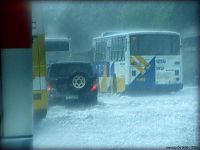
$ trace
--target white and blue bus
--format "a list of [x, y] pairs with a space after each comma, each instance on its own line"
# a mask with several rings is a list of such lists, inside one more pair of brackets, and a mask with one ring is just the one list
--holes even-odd
[[100, 92], [116, 92], [121, 93], [127, 91], [131, 91], [139, 89], [158, 90], [167, 90], [176, 91], [182, 89], [183, 85], [182, 78], [182, 61], [180, 48], [181, 44], [180, 38], [180, 34], [175, 32], [167, 31], [136, 31], [138, 32], [117, 33], [103, 34], [100, 36], [93, 39], [93, 44], [94, 58], [95, 68], [97, 72], [99, 79], [99, 86]]

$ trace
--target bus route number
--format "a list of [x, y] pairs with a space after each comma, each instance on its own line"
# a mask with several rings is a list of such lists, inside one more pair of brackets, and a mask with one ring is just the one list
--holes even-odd
[[164, 59], [158, 59], [157, 58], [156, 63], [161, 64], [167, 63], [166, 62], [166, 60]]

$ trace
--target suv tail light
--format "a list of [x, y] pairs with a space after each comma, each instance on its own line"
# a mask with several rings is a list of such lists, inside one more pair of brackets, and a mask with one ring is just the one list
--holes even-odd
[[96, 84], [92, 86], [91, 91], [96, 91], [98, 89]]
[[95, 79], [93, 82], [93, 86], [91, 87], [91, 91], [96, 91], [98, 88], [98, 79]]
[[47, 91], [50, 92], [52, 88], [51, 84], [48, 82], [47, 85]]

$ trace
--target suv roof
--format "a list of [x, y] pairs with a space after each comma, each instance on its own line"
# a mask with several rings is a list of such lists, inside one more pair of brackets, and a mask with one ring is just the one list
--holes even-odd
[[92, 65], [90, 63], [84, 62], [58, 62], [60, 63], [55, 63], [50, 65], [48, 71], [48, 77], [52, 78], [57, 77], [68, 77], [77, 72], [81, 72], [89, 75], [90, 76], [94, 75], [94, 71]]

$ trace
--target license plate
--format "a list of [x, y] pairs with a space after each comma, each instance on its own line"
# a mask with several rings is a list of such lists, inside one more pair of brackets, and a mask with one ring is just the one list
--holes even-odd
[[70, 96], [66, 96], [66, 100], [73, 99], [78, 99], [78, 96], [76, 95], [68, 95]]

